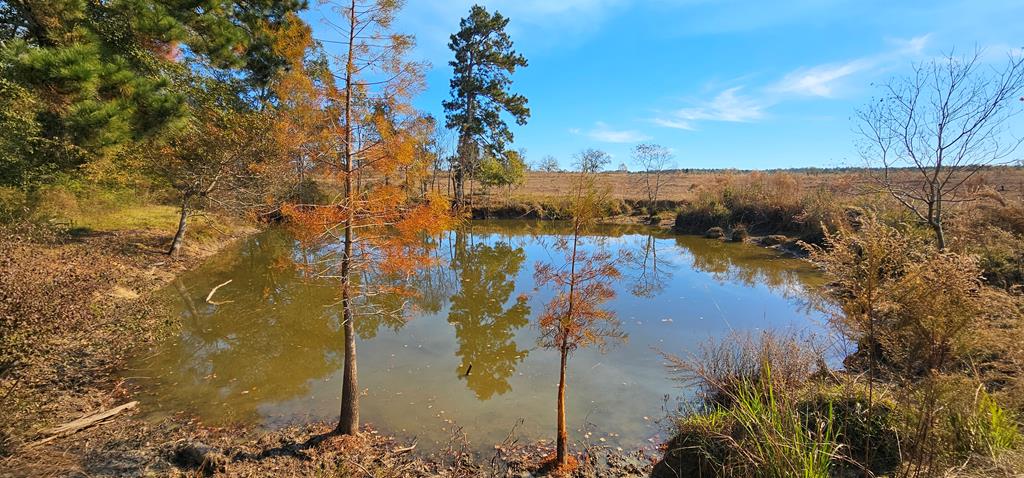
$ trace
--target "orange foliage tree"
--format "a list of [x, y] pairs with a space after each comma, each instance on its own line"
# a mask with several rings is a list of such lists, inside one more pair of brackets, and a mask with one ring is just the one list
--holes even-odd
[[625, 340], [626, 335], [620, 330], [618, 321], [612, 312], [602, 306], [616, 295], [612, 283], [622, 277], [617, 265], [625, 257], [612, 255], [598, 238], [589, 249], [580, 243], [584, 235], [603, 213], [605, 201], [595, 182], [594, 174], [583, 169], [575, 178], [568, 199], [572, 220], [572, 233], [558, 239], [554, 247], [564, 255], [565, 264], [538, 263], [535, 272], [535, 281], [538, 288], [549, 287], [556, 291], [556, 295], [546, 306], [537, 323], [541, 331], [540, 346], [558, 350], [560, 355], [560, 374], [557, 401], [557, 445], [554, 466], [563, 468], [568, 462], [568, 452], [565, 403], [567, 359], [570, 353], [578, 348], [596, 345], [603, 347], [609, 339]]
[[357, 377], [355, 322], [361, 314], [378, 312], [371, 298], [385, 293], [406, 296], [414, 294], [403, 279], [433, 262], [422, 237], [439, 233], [452, 225], [447, 198], [421, 194], [413, 181], [391, 181], [399, 171], [409, 178], [427, 174], [415, 152], [421, 139], [421, 117], [410, 105], [411, 97], [423, 88], [423, 65], [404, 59], [414, 43], [414, 38], [391, 31], [392, 20], [402, 4], [393, 0], [350, 0], [332, 7], [340, 21], [329, 21], [341, 37], [342, 53], [332, 58], [334, 80], [326, 84], [327, 110], [333, 121], [326, 142], [335, 154], [317, 158], [319, 173], [340, 186], [340, 191], [325, 205], [287, 205], [282, 209], [297, 237], [305, 243], [336, 244], [325, 257], [312, 266], [320, 276], [334, 278], [339, 282], [345, 343], [342, 400], [337, 433], [351, 435], [359, 432], [359, 393]]
[[[280, 201], [293, 200], [308, 203], [316, 199], [309, 194], [308, 175], [318, 164], [324, 163], [328, 155], [334, 154], [335, 143], [331, 138], [336, 132], [330, 109], [331, 99], [329, 95], [334, 83], [326, 55], [318, 43], [313, 40], [310, 26], [296, 17], [287, 21], [276, 35], [273, 47], [275, 54], [285, 60], [287, 66], [271, 85], [276, 101], [274, 106], [275, 120], [271, 133], [276, 143], [280, 145], [282, 156], [274, 165], [278, 168], [271, 175], [279, 179], [278, 194], [289, 194], [290, 197], [272, 197], [269, 199]], [[280, 184], [282, 178], [291, 179]]]

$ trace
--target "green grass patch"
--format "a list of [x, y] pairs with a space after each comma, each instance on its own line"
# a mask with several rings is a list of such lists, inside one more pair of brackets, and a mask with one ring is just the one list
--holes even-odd
[[[71, 228], [102, 232], [109, 232], [125, 230], [156, 230], [173, 232], [176, 228], [179, 220], [180, 208], [164, 205], [132, 205], [121, 208], [93, 213], [82, 212], [63, 218], [70, 222]], [[190, 218], [194, 222], [190, 225], [194, 226], [207, 220], [204, 216]]]

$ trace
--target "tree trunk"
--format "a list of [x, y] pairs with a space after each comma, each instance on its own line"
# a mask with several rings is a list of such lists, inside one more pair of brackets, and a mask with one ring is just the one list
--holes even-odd
[[464, 182], [465, 180], [463, 164], [464, 160], [460, 157], [454, 166], [453, 183], [454, 188], [455, 204], [457, 209], [461, 209], [465, 205], [464, 188]]
[[187, 220], [189, 213], [188, 205], [191, 195], [186, 193], [183, 197], [182, 202], [178, 227], [167, 254], [173, 256], [179, 255], [185, 237], [187, 226]]
[[347, 290], [343, 299], [344, 333], [345, 346], [342, 399], [339, 422], [336, 432], [340, 434], [351, 435], [357, 434], [359, 430], [359, 395], [357, 375], [356, 344], [354, 326]]
[[354, 198], [353, 181], [354, 163], [352, 125], [352, 77], [354, 70], [354, 46], [356, 27], [356, 1], [352, 0], [349, 12], [350, 16], [349, 47], [346, 68], [345, 95], [345, 129], [344, 160], [345, 176], [344, 199], [347, 215], [344, 231], [344, 246], [341, 270], [344, 338], [345, 342], [342, 398], [339, 422], [335, 432], [353, 436], [359, 432], [359, 414], [358, 407], [359, 393], [357, 376], [355, 335], [351, 299], [351, 274], [353, 246]]
[[567, 462], [568, 452], [565, 401], [566, 381], [567, 351], [563, 349], [561, 353], [560, 379], [558, 388], [557, 409], [557, 434], [556, 461], [557, 465], [563, 465]]

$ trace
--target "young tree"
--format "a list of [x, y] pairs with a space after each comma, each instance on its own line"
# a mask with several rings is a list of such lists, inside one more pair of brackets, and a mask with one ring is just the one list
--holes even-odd
[[671, 167], [673, 155], [669, 149], [660, 145], [643, 143], [634, 147], [632, 154], [634, 160], [640, 167], [642, 171], [642, 189], [648, 201], [648, 211], [652, 218], [655, 215], [659, 193], [664, 180], [664, 172]]
[[570, 353], [579, 348], [593, 345], [604, 346], [609, 339], [626, 339], [613, 312], [603, 308], [603, 304], [616, 296], [612, 284], [621, 277], [616, 258], [598, 241], [590, 245], [590, 251], [583, 242], [583, 236], [602, 214], [604, 209], [603, 195], [598, 191], [593, 174], [582, 172], [575, 177], [568, 198], [572, 221], [570, 235], [559, 238], [554, 248], [563, 254], [565, 264], [538, 263], [535, 272], [535, 281], [538, 288], [549, 288], [556, 291], [556, 295], [546, 306], [537, 323], [541, 331], [540, 346], [557, 350], [560, 356], [560, 370], [557, 400], [557, 433], [555, 467], [565, 467], [568, 463], [568, 442], [565, 405], [567, 362]]
[[410, 106], [411, 96], [422, 89], [422, 65], [404, 59], [415, 42], [411, 36], [395, 33], [390, 28], [401, 3], [393, 0], [348, 0], [334, 8], [342, 19], [336, 26], [344, 38], [342, 54], [336, 58], [339, 86], [331, 89], [332, 110], [338, 117], [334, 138], [337, 155], [321, 166], [341, 183], [341, 191], [332, 204], [320, 207], [287, 206], [284, 213], [292, 219], [292, 226], [303, 241], [341, 243], [334, 255], [318, 266], [322, 274], [340, 281], [341, 304], [345, 343], [342, 400], [336, 433], [352, 435], [359, 432], [359, 394], [356, 355], [356, 323], [363, 310], [375, 311], [371, 298], [386, 291], [410, 294], [414, 292], [401, 285], [378, 284], [356, 278], [404, 276], [432, 262], [422, 242], [422, 234], [436, 234], [450, 225], [446, 200], [436, 195], [419, 196], [418, 190], [384, 179], [407, 167], [418, 163], [415, 152], [419, 140], [415, 123], [420, 117]]
[[607, 153], [598, 149], [589, 148], [580, 152], [575, 155], [575, 165], [578, 171], [585, 174], [584, 176], [601, 171], [606, 166], [611, 163], [611, 156]]
[[168, 251], [169, 256], [179, 254], [184, 243], [189, 217], [193, 210], [207, 204], [214, 203], [224, 208], [239, 212], [259, 201], [250, 196], [259, 196], [260, 178], [257, 165], [276, 156], [276, 145], [262, 132], [271, 127], [270, 116], [264, 113], [250, 111], [236, 101], [234, 90], [218, 82], [194, 78], [195, 87], [189, 92], [190, 104], [187, 125], [175, 132], [171, 138], [155, 151], [156, 155], [147, 161], [148, 166], [156, 176], [162, 178], [180, 194], [180, 215], [177, 229]]
[[500, 158], [489, 156], [484, 158], [480, 165], [479, 181], [486, 186], [509, 187], [521, 184], [525, 180], [526, 168], [526, 164], [523, 156], [518, 151], [510, 151]]
[[503, 157], [506, 153], [506, 145], [513, 141], [513, 135], [502, 117], [502, 112], [510, 114], [518, 125], [525, 125], [530, 115], [525, 96], [510, 93], [511, 76], [517, 68], [527, 66], [527, 59], [513, 50], [513, 44], [505, 29], [509, 20], [497, 12], [491, 14], [482, 6], [474, 5], [467, 18], [461, 19], [459, 32], [451, 36], [449, 47], [455, 54], [455, 60], [449, 63], [455, 71], [450, 83], [452, 99], [443, 103], [447, 117], [446, 127], [458, 131], [457, 161], [453, 164], [456, 207], [466, 204], [464, 186], [466, 175], [474, 172], [482, 150], [494, 157]]
[[[1001, 70], [993, 70], [982, 63], [981, 51], [965, 57], [950, 56], [915, 66], [913, 74], [905, 78], [894, 78], [882, 87], [883, 95], [858, 112], [861, 155], [869, 165], [881, 171], [874, 178], [878, 185], [933, 231], [940, 251], [946, 246], [943, 223], [947, 207], [976, 199], [976, 195], [965, 187], [969, 180], [985, 167], [1008, 158], [1020, 146], [1021, 140], [1007, 134], [1008, 120], [1020, 112], [1018, 100], [1024, 89], [1024, 56], [1012, 56]], [[905, 174], [900, 168], [909, 168]]]

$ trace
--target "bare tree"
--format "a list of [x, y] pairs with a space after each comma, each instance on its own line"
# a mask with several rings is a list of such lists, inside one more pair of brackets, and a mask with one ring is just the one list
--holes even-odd
[[664, 180], [664, 173], [672, 167], [673, 155], [668, 148], [654, 144], [639, 144], [633, 150], [632, 155], [634, 160], [640, 167], [642, 171], [641, 182], [642, 189], [648, 201], [648, 210], [651, 217], [655, 215], [659, 193]]
[[611, 162], [611, 156], [606, 152], [592, 148], [588, 148], [578, 153], [574, 156], [575, 160], [574, 164], [579, 171], [583, 173], [595, 173], [600, 171]]
[[550, 155], [545, 155], [539, 162], [536, 166], [535, 169], [539, 171], [548, 172], [556, 172], [560, 171], [558, 160], [554, 156]]
[[[857, 112], [860, 154], [875, 170], [874, 179], [878, 185], [934, 231], [938, 248], [945, 249], [943, 222], [946, 207], [978, 198], [965, 184], [985, 167], [1005, 161], [1017, 150], [1022, 140], [1008, 133], [1008, 121], [1021, 111], [1015, 104], [1024, 88], [1024, 56], [1012, 54], [1002, 69], [991, 68], [983, 63], [982, 52], [977, 50], [971, 55], [960, 57], [951, 54], [942, 59], [917, 64], [909, 77], [892, 79], [882, 87], [883, 95]], [[909, 173], [899, 174], [904, 167]]]

